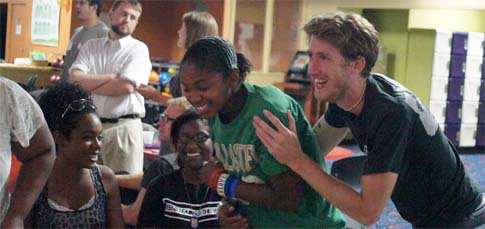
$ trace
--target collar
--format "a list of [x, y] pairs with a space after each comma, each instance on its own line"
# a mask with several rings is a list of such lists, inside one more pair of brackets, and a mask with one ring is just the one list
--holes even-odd
[[124, 37], [119, 39], [113, 40], [112, 41], [109, 37], [109, 33], [108, 33], [105, 38], [104, 44], [106, 45], [109, 44], [119, 44], [121, 48], [125, 48], [134, 38], [130, 35]]

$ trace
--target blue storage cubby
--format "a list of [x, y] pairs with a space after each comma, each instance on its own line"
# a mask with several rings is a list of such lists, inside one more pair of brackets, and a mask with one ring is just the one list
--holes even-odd
[[460, 125], [458, 124], [446, 124], [445, 127], [445, 134], [455, 146], [459, 146], [459, 137]]
[[465, 76], [465, 70], [466, 56], [464, 55], [451, 55], [450, 61], [449, 76], [457, 78], [464, 78]]
[[480, 97], [479, 101], [485, 101], [485, 79], [483, 79], [481, 80], [480, 89]]
[[460, 78], [450, 77], [448, 83], [447, 100], [450, 101], [463, 101], [463, 92], [465, 79], [464, 78]]
[[460, 124], [461, 122], [461, 116], [462, 102], [460, 101], [448, 101], [447, 104], [446, 110], [446, 114], [445, 123], [448, 124]]
[[480, 101], [478, 111], [477, 117], [478, 115], [478, 121], [477, 121], [479, 125], [481, 125], [479, 124], [485, 125], [485, 101]]
[[466, 32], [453, 32], [452, 38], [451, 53], [453, 54], [457, 54], [466, 55], [467, 53], [467, 48], [466, 46], [468, 37], [468, 33]]
[[482, 124], [477, 126], [476, 139], [476, 146], [485, 146], [485, 124]]

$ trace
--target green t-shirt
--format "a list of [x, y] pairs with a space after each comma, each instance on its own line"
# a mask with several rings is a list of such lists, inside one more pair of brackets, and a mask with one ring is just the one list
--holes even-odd
[[[304, 152], [315, 161], [319, 163], [323, 169], [326, 169], [312, 130], [299, 104], [293, 99], [275, 87], [270, 86], [260, 87], [247, 83], [242, 83], [248, 92], [248, 97], [243, 109], [236, 119], [227, 124], [223, 124], [218, 116], [210, 120], [211, 130], [217, 159], [224, 164], [226, 172], [248, 183], [265, 183], [273, 175], [277, 175], [286, 172], [289, 168], [275, 160], [256, 135], [252, 122], [253, 116], [258, 116], [269, 122], [262, 113], [264, 109], [270, 111], [281, 120], [284, 125], [288, 126], [286, 113], [289, 109], [296, 121], [298, 136]], [[304, 182], [304, 199], [296, 212], [291, 212], [266, 208], [253, 205], [241, 205], [239, 209], [240, 213], [249, 219], [249, 224], [253, 227], [265, 227], [288, 228], [313, 227], [342, 228], [345, 224], [342, 214], [309, 186]]]

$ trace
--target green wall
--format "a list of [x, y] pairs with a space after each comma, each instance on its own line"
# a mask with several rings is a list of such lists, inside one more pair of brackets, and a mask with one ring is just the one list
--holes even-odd
[[408, 26], [408, 10], [379, 10], [367, 9], [361, 14], [371, 22], [379, 33], [381, 46], [387, 49], [388, 56], [387, 57], [387, 75], [401, 83], [405, 83], [406, 73], [406, 57], [408, 41], [408, 34], [407, 30]]
[[434, 49], [435, 29], [445, 29], [458, 32], [485, 32], [485, 10], [453, 10], [449, 9], [445, 10], [427, 9], [378, 9], [338, 8], [343, 11], [359, 13], [369, 20], [375, 27], [379, 33], [381, 46], [387, 49], [387, 54], [386, 75], [396, 80], [411, 90], [427, 105], [429, 105], [431, 84], [433, 57]]
[[456, 31], [479, 32], [485, 32], [485, 10], [446, 10], [424, 9], [411, 9], [409, 15], [409, 28], [428, 29], [446, 29]]
[[424, 104], [429, 105], [431, 86], [432, 69], [433, 61], [435, 32], [434, 30], [416, 29], [410, 29], [408, 35], [409, 34], [407, 55], [406, 76], [404, 84], [419, 97]]
[[361, 14], [370, 21], [375, 26], [379, 33], [381, 45], [388, 50], [387, 75], [406, 86], [411, 90], [427, 105], [429, 105], [431, 84], [433, 57], [434, 49], [435, 29], [445, 29], [453, 31], [466, 32], [485, 32], [485, 11], [481, 10], [445, 10], [417, 9], [403, 10], [381, 9], [364, 9]]

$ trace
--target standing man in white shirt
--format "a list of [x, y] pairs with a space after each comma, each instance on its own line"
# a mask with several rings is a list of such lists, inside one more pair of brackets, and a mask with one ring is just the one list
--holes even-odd
[[100, 154], [102, 162], [114, 171], [125, 171], [129, 173], [141, 173], [143, 166], [143, 132], [140, 118], [145, 115], [144, 98], [135, 89], [141, 84], [147, 84], [151, 67], [148, 48], [144, 43], [131, 36], [137, 24], [143, 8], [138, 0], [115, 0], [109, 14], [112, 26], [108, 36], [104, 38], [90, 40], [83, 45], [76, 60], [70, 69], [70, 79], [74, 82], [78, 81], [83, 88], [93, 94], [93, 100], [103, 123], [103, 147]]

